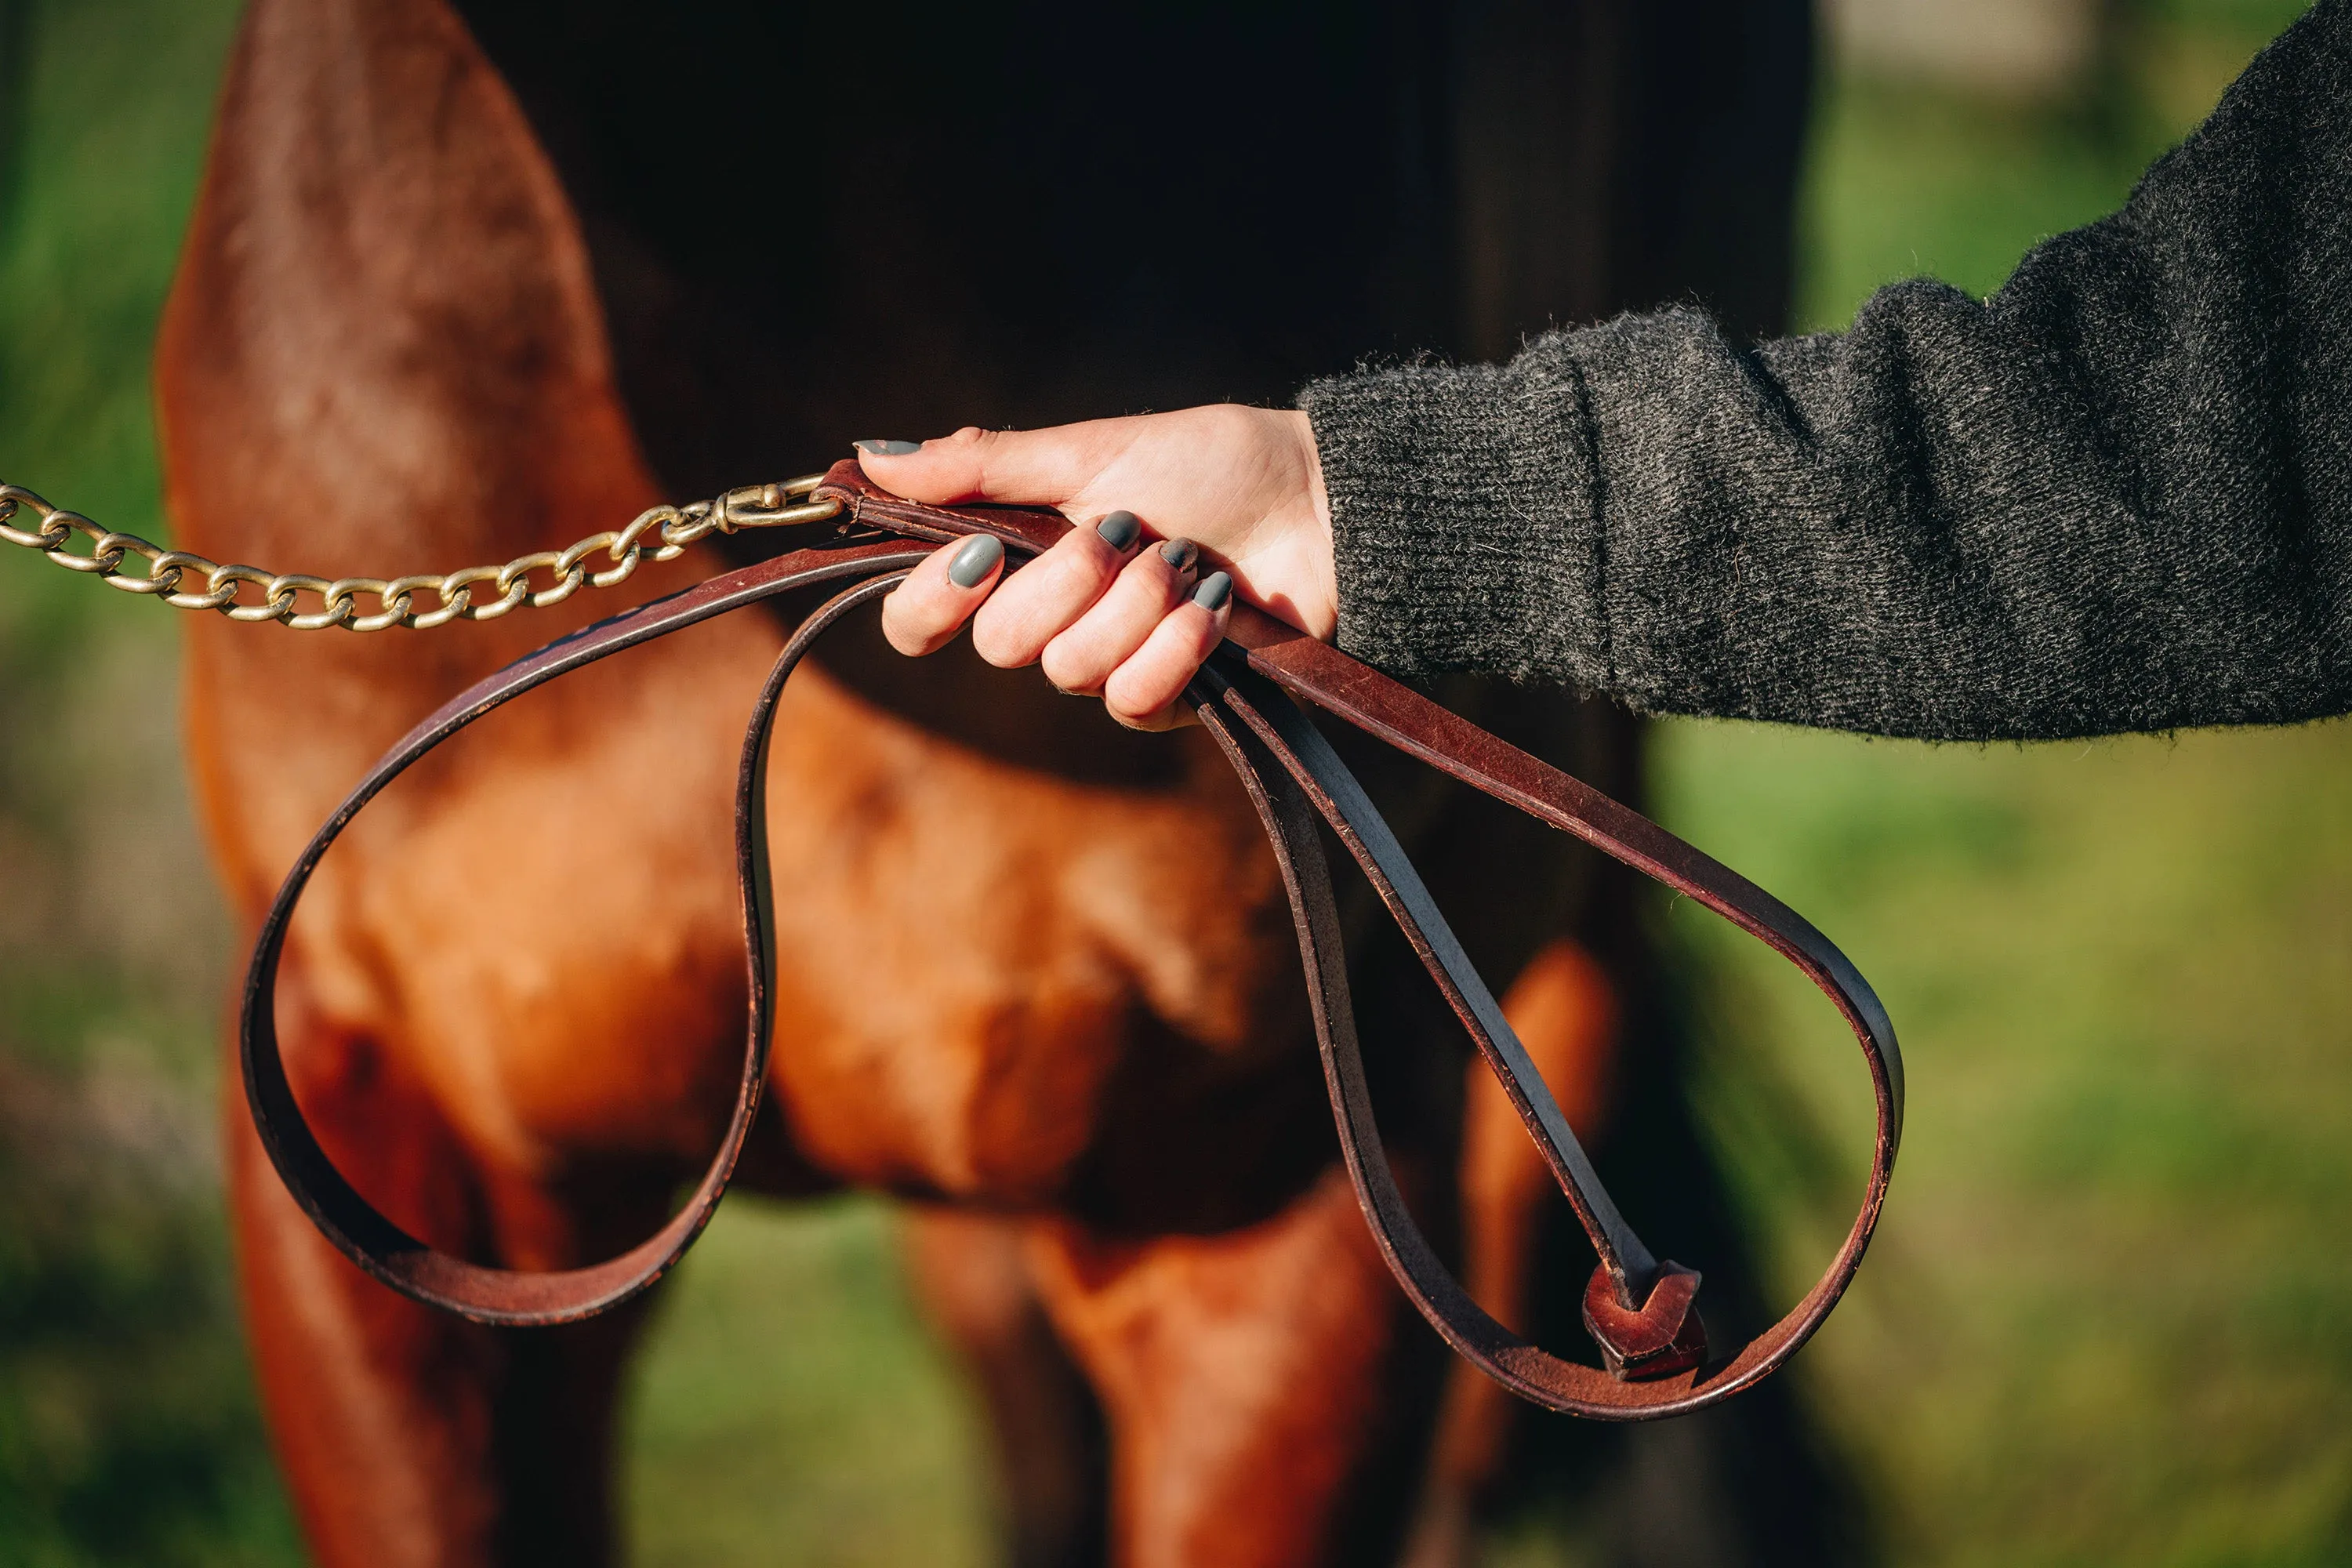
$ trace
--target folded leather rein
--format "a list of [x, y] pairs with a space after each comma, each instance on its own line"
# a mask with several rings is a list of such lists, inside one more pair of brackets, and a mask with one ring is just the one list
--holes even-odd
[[[1785, 1362], [1826, 1318], [1855, 1272], [1880, 1213], [1900, 1137], [1904, 1088], [1897, 1042], [1874, 992], [1835, 946], [1779, 900], [1643, 817], [1337, 650], [1237, 604], [1226, 639], [1185, 693], [1241, 779], [1266, 829], [1289, 893], [1328, 1093], [1353, 1189], [1391, 1272], [1423, 1316], [1457, 1352], [1517, 1394], [1554, 1409], [1601, 1418], [1642, 1419], [1696, 1410], [1753, 1384]], [[666, 1273], [701, 1233], [725, 1192], [756, 1111], [771, 1050], [772, 896], [765, 838], [765, 777], [776, 708], [786, 680], [815, 639], [850, 610], [887, 593], [938, 542], [977, 531], [997, 535], [1018, 560], [1050, 546], [1070, 525], [1058, 512], [1010, 508], [934, 509], [887, 496], [843, 462], [816, 493], [845, 503], [835, 537], [646, 605], [549, 645], [453, 698], [383, 756], [313, 837], [289, 873], [261, 927], [244, 991], [240, 1041], [246, 1093], [261, 1141], [289, 1191], [327, 1237], [364, 1271], [406, 1296], [492, 1325], [542, 1325], [584, 1319], [636, 1296]], [[355, 816], [413, 763], [494, 709], [572, 670], [710, 618], [808, 586], [848, 583], [793, 632], [752, 709], [742, 752], [735, 813], [750, 988], [743, 1066], [727, 1132], [691, 1198], [656, 1234], [616, 1258], [579, 1269], [529, 1273], [481, 1267], [435, 1250], [393, 1224], [346, 1182], [321, 1149], [294, 1099], [276, 1038], [275, 984], [289, 921], [320, 858]], [[1849, 1234], [1825, 1273], [1790, 1313], [1728, 1359], [1709, 1363], [1693, 1299], [1699, 1275], [1653, 1256], [1619, 1213], [1548, 1089], [1380, 815], [1296, 697], [1583, 841], [1723, 916], [1793, 963], [1830, 997], [1853, 1029], [1873, 1080], [1877, 1128], [1865, 1195]], [[1516, 1107], [1600, 1256], [1583, 1306], [1604, 1367], [1566, 1361], [1520, 1339], [1471, 1300], [1417, 1227], [1390, 1172], [1366, 1088], [1318, 817], [1367, 876]]]

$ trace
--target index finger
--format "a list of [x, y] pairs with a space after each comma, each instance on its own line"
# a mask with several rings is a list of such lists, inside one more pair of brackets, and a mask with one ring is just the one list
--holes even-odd
[[1005, 554], [1002, 542], [992, 535], [979, 534], [941, 546], [929, 556], [883, 600], [881, 622], [886, 639], [899, 653], [918, 657], [932, 653], [950, 641], [1001, 579]]

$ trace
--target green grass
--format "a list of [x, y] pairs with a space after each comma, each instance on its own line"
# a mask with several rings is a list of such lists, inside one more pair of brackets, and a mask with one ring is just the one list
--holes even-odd
[[1982, 296], [1998, 288], [2031, 244], [2108, 213], [2122, 203], [2144, 165], [2200, 120], [2256, 50], [2305, 8], [2299, 0], [2122, 0], [2110, 69], [2074, 100], [2062, 103], [2003, 102], [1962, 95], [1929, 81], [1860, 79], [1827, 72], [1816, 110], [1802, 204], [1796, 326], [1803, 331], [1840, 330], [1870, 291], [1890, 280], [1931, 275]]
[[1982, 296], [2000, 285], [2028, 245], [2111, 209], [2127, 194], [2131, 170], [2056, 110], [1978, 102], [1916, 84], [1830, 81], [1818, 110], [1811, 163], [1803, 196], [1798, 325], [1805, 331], [1842, 330], [1873, 288], [1913, 275], [1937, 277]]
[[[2032, 748], [1940, 748], [1752, 726], [1674, 722], [1654, 739], [1660, 807], [1669, 823], [1788, 899], [1841, 942], [1879, 988], [1906, 1046], [1911, 1120], [1881, 1237], [1848, 1303], [1799, 1365], [1872, 1481], [1894, 1561], [1907, 1563], [2315, 1564], [2352, 1560], [2352, 1270], [2337, 1242], [2352, 1163], [2352, 724]], [[2123, 47], [2145, 90], [2116, 113], [1974, 102], [1913, 83], [1832, 82], [1823, 100], [1804, 207], [1803, 325], [1833, 330], [1881, 282], [1925, 272], [1989, 293], [2029, 245], [2118, 205], [2147, 157], [2189, 128], [2294, 4], [2173, 4], [2147, 7]], [[1857, 1064], [1826, 1005], [1767, 955], [1685, 904], [1668, 921], [1717, 976], [1707, 1108], [1793, 1293], [1823, 1262], [1857, 1195], [1869, 1116]], [[1846, 1152], [1825, 1170], [1815, 1134]]]
[[981, 1483], [982, 1433], [957, 1382], [913, 1317], [896, 1264], [888, 1212], [876, 1200], [845, 1200], [804, 1213], [736, 1197], [688, 1261], [637, 1376], [626, 1474], [636, 1561], [646, 1568], [700, 1568], [733, 1563], [857, 1568], [919, 1563], [943, 1568], [980, 1568], [989, 1505]]
[[[1675, 826], [1786, 896], [1843, 943], [1882, 990], [1908, 1047], [1913, 1120], [1885, 1231], [1853, 1299], [1796, 1368], [1865, 1468], [1895, 1560], [1906, 1563], [2318, 1563], [2352, 1556], [2352, 1273], [2336, 1242], [2352, 1178], [2352, 725], [2027, 750], [1936, 749], [1740, 726], [1676, 723], [1656, 738], [1661, 808]], [[213, 1142], [213, 1035], [230, 947], [193, 845], [166, 698], [174, 648], [162, 612], [0, 551], [0, 1566], [296, 1563], [233, 1325]], [[971, 1409], [909, 1309], [883, 1205], [861, 1200], [794, 1212], [737, 1201], [680, 1273], [630, 1387], [625, 1463], [630, 1538], [644, 1564], [975, 1563], [988, 1505]], [[32, 8], [34, 51], [0, 66], [20, 159], [0, 221], [0, 473], [123, 528], [161, 529], [145, 364], [233, 9], [226, 0], [48, 0]], [[1802, 323], [1834, 327], [1879, 282], [1925, 270], [1986, 292], [2034, 239], [2103, 213], [2295, 6], [2281, 0], [2165, 0], [2132, 8], [2111, 81], [2086, 105], [2033, 108], [1974, 101], [1912, 84], [1832, 80], [1822, 105], [1805, 203]], [[1716, 975], [1705, 1104], [1790, 1288], [1819, 1263], [1852, 1195], [1866, 1106], [1826, 1007], [1687, 905], [1664, 917]], [[1538, 1531], [1506, 1543], [1511, 1563], [1558, 1562], [1563, 1547]]]
[[[1801, 1367], [1869, 1467], [1902, 1563], [2327, 1563], [2352, 1544], [2352, 1262], [2335, 1243], [2352, 1176], [2352, 723], [2033, 749], [1932, 748], [1750, 727], [1676, 723], [1658, 738], [1667, 820], [1791, 900], [1839, 941], [1879, 988], [1906, 1046], [1911, 1115], [1897, 1183], [1870, 1267]], [[1823, 1218], [1854, 1195], [1868, 1122], [1857, 1068], [1825, 1005], [1687, 905], [1671, 921], [1719, 962], [1725, 1059], [1710, 1088], [1713, 1118], [1748, 1173], [1756, 1213], [1779, 1221], [1789, 1285], [1819, 1268], [1832, 1240]], [[1825, 1190], [1781, 1130], [1794, 1110], [1852, 1153]]]
[[[182, 795], [173, 724], [171, 632], [148, 609], [21, 557], [0, 563], [0, 1565], [290, 1563], [299, 1555], [265, 1447], [230, 1303], [214, 1140], [211, 1036], [229, 952]], [[161, 521], [145, 378], [147, 349], [193, 180], [230, 11], [216, 0], [109, 0], [8, 8], [38, 47], [0, 59], [0, 117], [11, 157], [0, 230], [0, 474], [137, 530]]]

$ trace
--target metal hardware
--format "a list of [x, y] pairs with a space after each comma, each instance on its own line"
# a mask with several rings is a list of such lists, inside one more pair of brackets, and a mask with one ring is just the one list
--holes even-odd
[[[624, 529], [592, 535], [560, 552], [538, 552], [506, 563], [385, 579], [353, 577], [334, 580], [235, 563], [218, 563], [189, 552], [168, 550], [129, 533], [111, 531], [19, 486], [0, 484], [0, 540], [37, 551], [63, 569], [96, 575], [110, 588], [156, 598], [177, 609], [214, 611], [238, 622], [277, 622], [296, 630], [378, 631], [398, 626], [426, 630], [456, 620], [489, 621], [522, 607], [551, 608], [584, 587], [608, 588], [625, 583], [644, 562], [667, 563], [711, 533], [817, 523], [838, 518], [845, 508], [839, 499], [809, 500], [824, 476], [810, 475], [777, 483], [740, 487], [709, 501], [648, 509]], [[89, 554], [69, 553], [67, 547], [78, 534], [93, 542]], [[258, 602], [239, 602], [241, 586], [250, 584], [259, 591]], [[145, 562], [144, 574], [121, 570], [130, 555]], [[600, 552], [613, 564], [592, 572], [589, 559]], [[360, 613], [362, 595], [376, 602], [374, 613]], [[38, 521], [34, 529], [14, 525], [26, 513]], [[304, 596], [315, 597], [317, 609], [299, 610]], [[184, 582], [202, 582], [203, 592], [182, 589]], [[419, 607], [419, 595], [433, 595], [430, 607]], [[533, 574], [544, 574], [544, 585], [533, 586]], [[477, 588], [492, 590], [478, 602]]]

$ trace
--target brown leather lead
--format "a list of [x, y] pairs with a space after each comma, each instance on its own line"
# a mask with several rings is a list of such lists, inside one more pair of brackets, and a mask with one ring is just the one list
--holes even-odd
[[[1780, 1366], [1827, 1317], [1857, 1268], [1879, 1215], [1900, 1138], [1902, 1065], [1891, 1026], [1871, 989], [1834, 945], [1779, 900], [1626, 807], [1325, 645], [1238, 605], [1226, 640], [1186, 694], [1235, 769], [1267, 829], [1290, 896], [1326, 1078], [1348, 1169], [1367, 1220], [1399, 1285], [1453, 1348], [1516, 1393], [1554, 1409], [1602, 1418], [1638, 1419], [1678, 1414], [1725, 1399]], [[303, 850], [262, 924], [245, 987], [240, 1040], [246, 1090], [260, 1139], [290, 1192], [325, 1235], [360, 1267], [397, 1291], [480, 1321], [518, 1326], [571, 1321], [608, 1309], [652, 1285], [693, 1243], [722, 1198], [758, 1104], [770, 1051], [771, 897], [765, 842], [765, 768], [778, 700], [793, 667], [840, 616], [889, 590], [935, 542], [985, 531], [1023, 556], [1046, 548], [1070, 526], [1057, 512], [1024, 508], [919, 506], [873, 489], [854, 463], [839, 464], [817, 493], [845, 503], [834, 538], [633, 610], [542, 648], [451, 700], [382, 758]], [[753, 709], [739, 775], [736, 831], [750, 985], [744, 1066], [727, 1133], [691, 1199], [653, 1237], [610, 1261], [574, 1270], [527, 1273], [477, 1266], [435, 1251], [383, 1217], [334, 1169], [299, 1113], [278, 1049], [273, 992], [289, 921], [322, 856], [359, 811], [414, 762], [495, 708], [571, 670], [717, 616], [801, 588], [850, 582], [794, 631]], [[1873, 1080], [1878, 1124], [1864, 1205], [1830, 1268], [1792, 1311], [1727, 1360], [1709, 1364], [1695, 1304], [1698, 1273], [1654, 1258], [1622, 1218], [1540, 1078], [1379, 814], [1295, 696], [1608, 853], [1720, 914], [1774, 948], [1826, 993], [1853, 1026]], [[1418, 1230], [1389, 1171], [1364, 1079], [1318, 817], [1367, 876], [1517, 1108], [1600, 1256], [1583, 1309], [1605, 1367], [1570, 1362], [1518, 1339], [1470, 1300]]]

